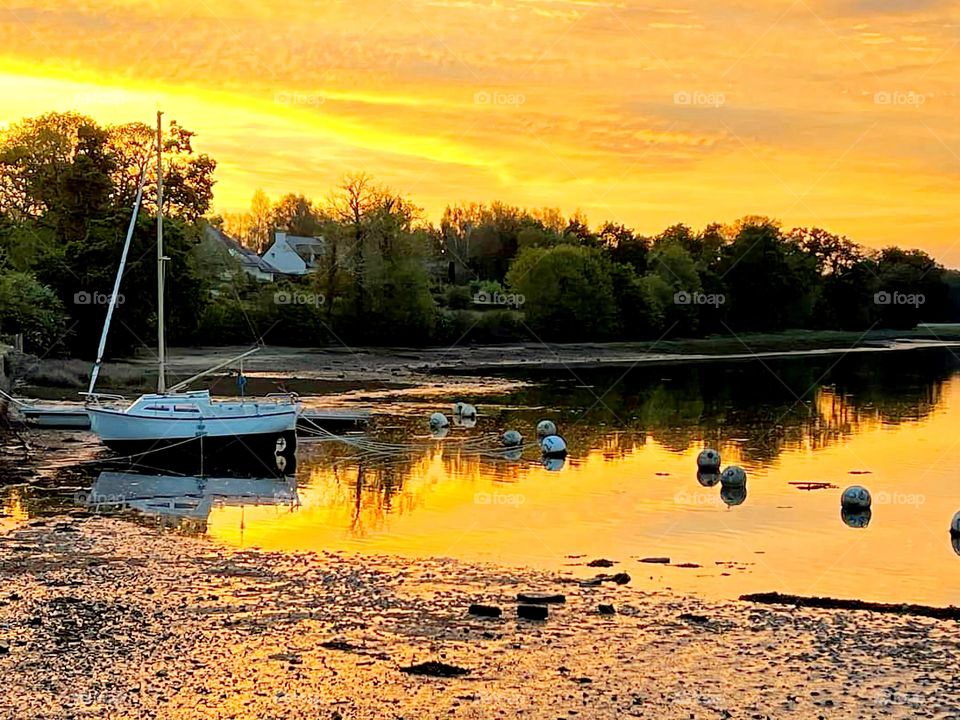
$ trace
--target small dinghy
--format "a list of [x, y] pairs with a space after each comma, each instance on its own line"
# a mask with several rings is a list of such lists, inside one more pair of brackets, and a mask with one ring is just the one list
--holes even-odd
[[83, 406], [64, 404], [44, 404], [27, 405], [18, 407], [26, 422], [31, 425], [42, 428], [55, 429], [77, 429], [82, 430], [89, 429], [91, 425], [89, 414]]
[[49, 429], [90, 429], [90, 418], [84, 406], [79, 404], [63, 403], [14, 397], [0, 390], [0, 394], [7, 399], [23, 418], [24, 422], [31, 426]]

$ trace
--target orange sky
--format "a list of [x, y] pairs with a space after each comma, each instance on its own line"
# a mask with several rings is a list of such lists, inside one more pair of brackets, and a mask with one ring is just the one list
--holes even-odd
[[274, 198], [290, 190], [320, 197], [345, 173], [361, 170], [409, 195], [436, 221], [447, 202], [502, 200], [521, 205], [583, 209], [595, 225], [610, 218], [651, 234], [679, 220], [697, 226], [755, 213], [781, 217], [786, 225], [822, 225], [873, 247], [891, 243], [923, 247], [949, 265], [960, 265], [957, 181], [960, 177], [960, 2], [952, 0], [679, 0], [673, 2], [622, 0], [196, 0], [179, 4], [125, 0], [11, 0], [0, 4], [0, 121], [7, 123], [49, 110], [79, 109], [103, 121], [149, 120], [158, 107], [200, 134], [196, 145], [219, 161], [216, 209], [241, 210], [259, 186]]

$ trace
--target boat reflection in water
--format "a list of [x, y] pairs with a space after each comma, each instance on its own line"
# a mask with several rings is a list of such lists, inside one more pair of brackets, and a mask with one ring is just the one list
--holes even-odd
[[300, 506], [295, 477], [286, 476], [263, 478], [175, 476], [134, 472], [102, 471], [88, 493], [80, 500], [93, 512], [108, 513], [133, 510], [145, 517], [157, 520], [159, 524], [199, 534], [206, 532], [208, 517], [213, 509], [221, 507], [274, 506], [295, 510]]

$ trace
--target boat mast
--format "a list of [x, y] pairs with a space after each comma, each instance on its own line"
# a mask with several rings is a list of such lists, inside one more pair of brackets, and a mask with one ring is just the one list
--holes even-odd
[[92, 370], [87, 395], [88, 400], [92, 399], [99, 374], [102, 366], [108, 334], [119, 295], [119, 290], [125, 269], [138, 214], [140, 210], [149, 161], [149, 154], [144, 160], [138, 184], [135, 201], [115, 279], [97, 353], [97, 357]]
[[163, 182], [162, 159], [162, 112], [158, 111], [157, 116], [157, 276], [158, 300], [157, 304], [158, 334], [158, 359], [159, 369], [157, 389], [159, 394], [163, 394], [166, 390], [165, 370], [166, 362], [164, 327], [164, 280], [163, 230]]

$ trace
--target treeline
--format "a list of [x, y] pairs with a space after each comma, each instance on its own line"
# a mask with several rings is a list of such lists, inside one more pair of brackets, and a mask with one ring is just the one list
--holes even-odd
[[[948, 321], [958, 318], [960, 279], [921, 250], [869, 249], [820, 228], [783, 229], [777, 220], [750, 215], [730, 225], [712, 224], [698, 232], [681, 223], [648, 238], [623, 225], [608, 222], [593, 230], [580, 213], [568, 219], [555, 209], [528, 210], [499, 203], [448, 206], [438, 228], [424, 222], [417, 207], [362, 177], [348, 178], [331, 196], [318, 204], [301, 195], [287, 195], [275, 204], [258, 192], [249, 213], [219, 219], [223, 227], [255, 247], [257, 228], [278, 228], [293, 234], [323, 236], [329, 242], [323, 268], [300, 286], [325, 301], [321, 305], [297, 308], [300, 333], [311, 327], [317, 332], [310, 342], [326, 342], [332, 335], [355, 342], [491, 342], [517, 340], [634, 340], [803, 329], [867, 330], [875, 328], [911, 328], [921, 321]], [[221, 313], [256, 313], [256, 304], [242, 308], [220, 307]], [[270, 308], [261, 303], [263, 321], [269, 322]]]
[[[166, 132], [164, 168], [169, 341], [176, 344], [247, 343], [260, 339], [276, 344], [442, 344], [528, 340], [634, 340], [803, 328], [857, 330], [912, 327], [919, 321], [955, 320], [960, 297], [958, 277], [920, 250], [871, 250], [820, 228], [783, 229], [775, 219], [751, 216], [729, 225], [712, 224], [697, 231], [681, 223], [649, 238], [615, 222], [592, 227], [580, 213], [568, 218], [553, 209], [528, 210], [504, 204], [450, 206], [436, 226], [408, 199], [360, 175], [349, 177], [322, 200], [291, 194], [273, 202], [259, 190], [246, 213], [209, 218], [216, 162], [192, 148], [193, 133], [173, 123]], [[33, 351], [91, 355], [96, 345], [140, 174], [147, 173], [146, 202], [137, 224], [110, 347], [114, 353], [152, 344], [156, 325], [153, 128], [137, 123], [103, 127], [85, 116], [67, 113], [27, 119], [0, 133], [0, 335], [22, 334]], [[210, 244], [205, 223], [214, 224], [263, 254], [276, 231], [323, 238], [323, 248], [310, 275], [268, 283], [246, 276], [224, 247]]]

